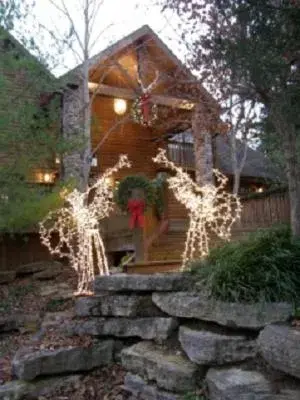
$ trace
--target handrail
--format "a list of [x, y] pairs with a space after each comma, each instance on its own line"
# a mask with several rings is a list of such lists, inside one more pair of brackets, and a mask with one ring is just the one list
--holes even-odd
[[148, 258], [148, 255], [150, 247], [152, 246], [155, 241], [156, 240], [163, 234], [167, 232], [169, 227], [169, 219], [167, 218], [163, 218], [160, 222], [160, 223], [152, 234], [147, 238], [146, 239], [144, 243], [144, 257], [147, 262]]

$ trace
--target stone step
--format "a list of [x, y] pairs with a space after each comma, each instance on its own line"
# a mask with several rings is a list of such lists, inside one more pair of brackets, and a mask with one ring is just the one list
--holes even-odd
[[257, 347], [256, 340], [249, 340], [245, 335], [238, 335], [220, 334], [205, 330], [199, 330], [185, 326], [181, 326], [179, 330], [179, 340], [184, 351], [191, 361], [201, 365], [223, 365], [227, 363], [238, 362], [243, 361], [250, 358], [254, 358], [257, 352]]
[[195, 389], [199, 372], [197, 366], [189, 361], [186, 357], [180, 354], [176, 355], [174, 350], [170, 351], [158, 346], [151, 342], [141, 342], [123, 350], [121, 354], [122, 366], [131, 373], [136, 374], [149, 381], [154, 381], [159, 388], [170, 391], [186, 393], [194, 389]]
[[259, 303], [253, 304], [233, 303], [218, 301], [207, 297], [199, 293], [183, 292], [177, 292], [175, 296], [174, 293], [153, 293], [152, 298], [154, 303], [163, 311], [169, 315], [177, 317], [188, 318], [194, 318], [200, 320], [214, 322], [221, 325], [233, 328], [242, 328], [254, 330], [258, 330], [269, 324], [276, 322], [284, 322], [290, 319], [293, 314], [293, 305], [286, 303]]
[[16, 271], [0, 271], [0, 284], [6, 284], [12, 282], [16, 277]]
[[67, 387], [71, 389], [75, 389], [80, 387], [80, 375], [69, 375], [71, 376], [54, 377], [43, 379], [39, 379], [36, 381], [29, 382], [21, 381], [12, 381], [0, 386], [0, 400], [13, 400], [36, 399], [49, 398], [54, 399], [54, 395], [58, 392]]
[[275, 369], [277, 369], [295, 377], [300, 378], [300, 330], [289, 326], [281, 325], [277, 325], [273, 324], [265, 327], [260, 333], [258, 341], [259, 350], [265, 360]]
[[94, 283], [94, 290], [96, 294], [107, 291], [120, 292], [136, 291], [138, 292], [169, 291], [188, 290], [191, 285], [187, 276], [179, 273], [169, 273], [165, 274], [161, 273], [147, 275], [143, 274], [118, 274], [107, 276], [97, 276]]
[[233, 368], [226, 369], [222, 368], [218, 369], [210, 368], [207, 374], [206, 379], [208, 387], [210, 400], [269, 400], [274, 399], [270, 382], [260, 373], [255, 371], [246, 371], [239, 368]]
[[138, 337], [144, 339], [151, 339], [159, 341], [167, 339], [178, 326], [177, 320], [173, 318], [156, 317], [150, 318], [92, 318], [86, 321], [76, 321], [67, 325], [65, 328], [68, 335], [81, 335], [104, 336], [127, 337]]
[[113, 358], [114, 341], [110, 340], [99, 342], [97, 342], [89, 347], [73, 347], [61, 348], [54, 350], [42, 350], [22, 349], [17, 352], [13, 360], [13, 372], [18, 378], [26, 381], [30, 381], [40, 376], [52, 375], [82, 371], [87, 371], [111, 363]]
[[132, 375], [134, 374], [127, 373], [125, 377], [124, 384], [124, 390], [132, 394], [136, 398], [143, 400], [183, 400], [187, 398], [175, 393], [160, 390], [155, 384], [149, 384], [137, 375]]
[[163, 316], [165, 315], [158, 307], [153, 304], [151, 295], [121, 294], [109, 294], [107, 295], [91, 296], [78, 298], [75, 303], [75, 312], [78, 317], [101, 316], [131, 317], [150, 317]]

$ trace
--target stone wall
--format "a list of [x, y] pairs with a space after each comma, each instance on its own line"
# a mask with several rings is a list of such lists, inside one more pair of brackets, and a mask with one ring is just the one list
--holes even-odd
[[[209, 299], [200, 292], [195, 291], [193, 284], [187, 277], [179, 274], [133, 275], [119, 274], [114, 276], [96, 278], [93, 296], [77, 298], [76, 303], [76, 318], [57, 326], [66, 336], [92, 337], [92, 345], [87, 348], [70, 347], [33, 351], [19, 351], [13, 361], [14, 375], [21, 380], [0, 389], [0, 400], [11, 390], [15, 394], [14, 386], [26, 392], [37, 394], [36, 380], [42, 377], [79, 373], [114, 362], [120, 363], [127, 372], [124, 382], [124, 388], [131, 400], [183, 400], [187, 399], [196, 400], [300, 400], [300, 330], [292, 327], [289, 322], [293, 313], [293, 306], [287, 303], [269, 304], [250, 304], [226, 303]], [[42, 381], [38, 388], [50, 383]], [[5, 397], [14, 400], [20, 397]]]
[[[207, 298], [200, 293], [193, 291], [193, 285], [190, 280], [180, 274], [132, 275], [121, 274], [107, 277], [98, 277], [95, 282], [95, 296], [77, 299], [76, 313], [79, 319], [69, 326], [69, 334], [87, 334], [99, 337], [112, 337], [121, 339], [124, 347], [120, 354], [122, 365], [128, 371], [124, 383], [125, 389], [138, 399], [165, 400], [183, 399], [186, 394], [198, 392], [205, 387], [210, 400], [221, 400], [300, 399], [300, 352], [300, 331], [292, 328], [287, 324], [293, 313], [293, 307], [286, 303], [249, 305], [216, 301]], [[277, 370], [275, 386], [272, 376], [273, 368]], [[262, 368], [264, 362], [268, 367]]]

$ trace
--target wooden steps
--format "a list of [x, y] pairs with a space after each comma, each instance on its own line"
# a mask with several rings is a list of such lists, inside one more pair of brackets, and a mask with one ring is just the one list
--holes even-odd
[[142, 274], [163, 273], [174, 272], [179, 271], [181, 266], [181, 260], [179, 259], [177, 260], [172, 260], [160, 261], [162, 260], [155, 261], [141, 262], [132, 264], [128, 264], [126, 267], [126, 271], [125, 272], [129, 274], [136, 274], [134, 273]]

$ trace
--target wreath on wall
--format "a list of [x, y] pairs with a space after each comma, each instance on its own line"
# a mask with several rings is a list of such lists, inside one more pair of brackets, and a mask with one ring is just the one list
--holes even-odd
[[[167, 175], [163, 173], [158, 175], [155, 179], [151, 180], [143, 176], [136, 175], [126, 177], [120, 181], [116, 189], [114, 198], [116, 203], [122, 211], [131, 213], [130, 227], [139, 226], [143, 226], [143, 215], [148, 207], [154, 206], [158, 218], [162, 218], [165, 212], [165, 204], [164, 187]], [[142, 196], [135, 198], [132, 193], [137, 189], [141, 191]]]
[[157, 120], [158, 116], [158, 109], [157, 105], [152, 103], [150, 99], [150, 95], [146, 94], [144, 94], [136, 99], [133, 103], [132, 105], [131, 112], [132, 117], [135, 122], [144, 126], [150, 126]]
[[[144, 223], [144, 213], [146, 209], [154, 204], [155, 200], [155, 191], [153, 186], [150, 180], [145, 177], [141, 176], [128, 176], [121, 180], [115, 192], [115, 201], [122, 211], [129, 212], [130, 216], [130, 220], [129, 222], [130, 228], [139, 227], [143, 227]], [[134, 191], [140, 192], [141, 196], [134, 196]]]

